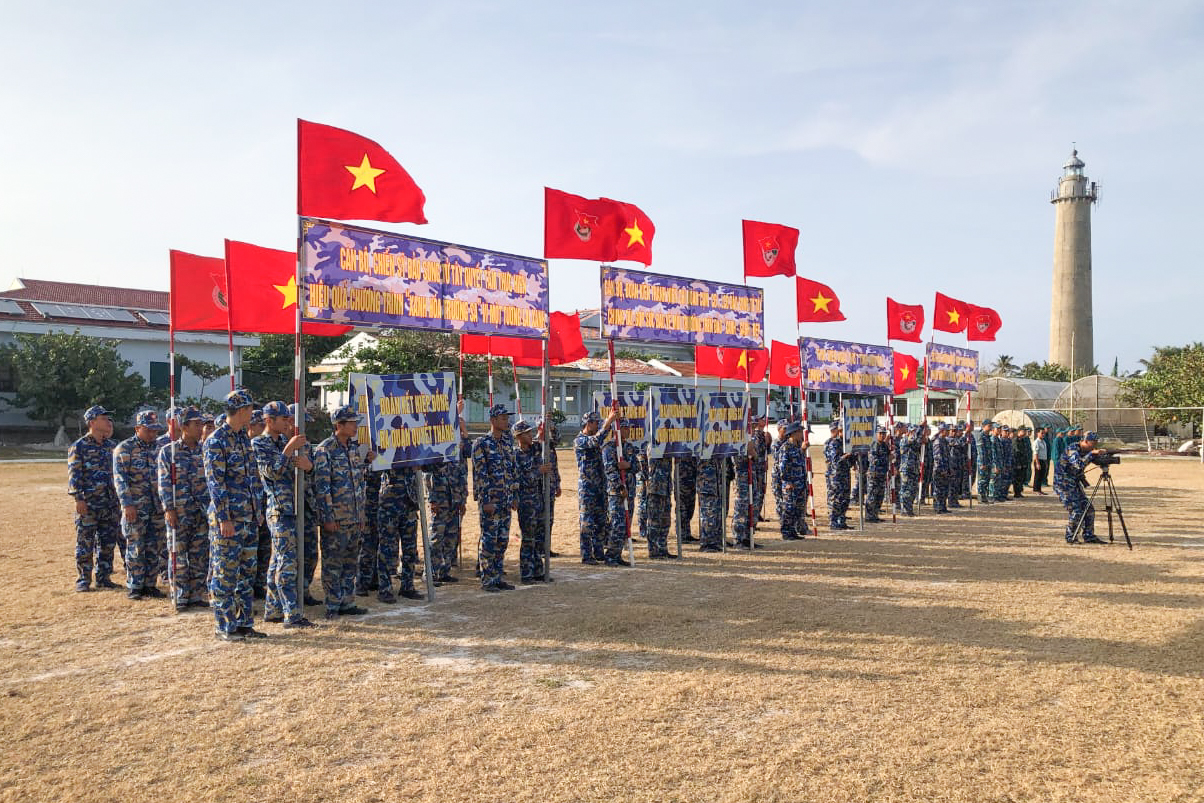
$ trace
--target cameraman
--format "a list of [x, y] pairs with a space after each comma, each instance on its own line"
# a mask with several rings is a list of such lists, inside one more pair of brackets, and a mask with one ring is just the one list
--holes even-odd
[[1096, 459], [1105, 454], [1107, 450], [1096, 448], [1098, 437], [1096, 433], [1088, 431], [1078, 443], [1070, 443], [1057, 462], [1054, 474], [1054, 490], [1068, 512], [1068, 523], [1065, 536], [1068, 543], [1075, 543], [1075, 533], [1081, 521], [1084, 543], [1099, 544], [1106, 543], [1094, 535], [1094, 511], [1083, 488], [1088, 484], [1084, 474], [1088, 464], [1100, 462]]

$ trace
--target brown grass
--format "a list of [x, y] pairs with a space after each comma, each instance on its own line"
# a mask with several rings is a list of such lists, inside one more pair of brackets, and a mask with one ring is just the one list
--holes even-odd
[[[120, 592], [73, 594], [72, 527], [62, 465], [0, 465], [0, 572], [9, 590], [0, 600], [0, 800], [560, 801], [1192, 801], [1204, 799], [1204, 652], [1201, 642], [1204, 469], [1189, 460], [1128, 460], [1115, 471], [1138, 548], [1067, 546], [1061, 539], [1062, 513], [1053, 496], [1038, 498], [787, 544], [765, 525], [757, 554], [701, 555], [691, 550], [679, 564], [640, 562], [635, 570], [606, 570], [562, 558], [554, 568], [556, 584], [485, 596], [470, 582], [442, 588], [436, 604], [376, 605], [364, 620], [292, 635], [273, 625], [264, 644], [218, 644], [208, 614], [171, 615], [165, 601], [130, 602]], [[555, 547], [571, 557], [576, 545], [574, 494], [565, 491]], [[469, 513], [466, 539], [475, 545], [477, 526]]]

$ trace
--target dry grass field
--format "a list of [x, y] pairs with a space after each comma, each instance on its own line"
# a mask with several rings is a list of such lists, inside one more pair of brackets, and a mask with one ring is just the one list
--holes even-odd
[[[1128, 459], [1114, 471], [1137, 547], [1065, 545], [1056, 497], [1036, 497], [940, 517], [930, 515], [787, 544], [763, 524], [757, 553], [700, 554], [689, 547], [683, 561], [649, 563], [640, 543], [634, 570], [586, 567], [577, 562], [575, 493], [565, 491], [555, 533], [555, 582], [487, 596], [469, 582], [441, 588], [436, 603], [370, 604], [371, 615], [296, 634], [268, 624], [269, 639], [259, 643], [217, 643], [208, 613], [173, 614], [164, 600], [131, 602], [120, 592], [73, 594], [73, 534], [63, 466], [0, 464], [0, 573], [9, 589], [0, 599], [0, 801], [691, 801], [1204, 801], [1204, 469], [1195, 461]], [[512, 581], [518, 575], [516, 538], [507, 557]], [[477, 526], [470, 510], [465, 541], [475, 545]]]

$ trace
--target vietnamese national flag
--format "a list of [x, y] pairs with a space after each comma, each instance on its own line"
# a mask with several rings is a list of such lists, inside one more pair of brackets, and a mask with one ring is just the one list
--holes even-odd
[[298, 215], [349, 220], [426, 223], [424, 212], [425, 196], [411, 177], [391, 155], [376, 142], [346, 130], [298, 119]]
[[[225, 240], [225, 248], [228, 283], [229, 327], [231, 331], [286, 334], [295, 332], [298, 294], [296, 279], [297, 256], [295, 252], [271, 249], [240, 242]], [[338, 324], [302, 322], [302, 333], [316, 335], [339, 336], [351, 331], [352, 327]]]
[[225, 263], [223, 258], [198, 256], [175, 250], [169, 252], [170, 272], [170, 290], [169, 303], [171, 327], [176, 331], [226, 331], [229, 323], [226, 286]]
[[795, 254], [799, 237], [799, 229], [782, 225], [742, 220], [745, 277], [794, 276], [796, 272]]
[[845, 317], [840, 310], [840, 302], [837, 296], [827, 285], [797, 276], [796, 298], [798, 318], [798, 322], [829, 322], [844, 321]]
[[709, 376], [721, 378], [733, 378], [727, 375], [728, 369], [724, 361], [724, 349], [720, 347], [695, 345], [695, 371], [698, 376]]
[[897, 351], [893, 351], [893, 395], [899, 395], [908, 390], [918, 388], [919, 359]]
[[[655, 232], [655, 227], [650, 219], [634, 204], [616, 201], [610, 201], [619, 207], [620, 225], [616, 235], [616, 250], [615, 259], [637, 261], [649, 266], [652, 262], [652, 243]], [[605, 201], [611, 199], [600, 199]]]
[[770, 382], [775, 385], [791, 387], [796, 387], [800, 386], [801, 368], [800, 350], [798, 343], [789, 344], [774, 340], [771, 343]]
[[937, 292], [935, 296], [933, 329], [953, 333], [959, 333], [965, 331], [968, 321], [969, 305], [959, 300], [949, 297]]
[[727, 348], [723, 350], [723, 364], [725, 371], [724, 378], [729, 378], [755, 384], [764, 380], [769, 361], [769, 352], [765, 349], [749, 349]]
[[545, 236], [544, 258], [584, 259], [603, 262], [616, 260], [618, 235], [623, 225], [621, 208], [615, 202], [602, 199], [590, 199], [545, 187]]
[[996, 334], [1002, 326], [1001, 318], [996, 311], [990, 308], [967, 304], [967, 318], [968, 322], [966, 330], [967, 341], [994, 341]]
[[915, 342], [921, 342], [924, 323], [924, 311], [922, 305], [908, 305], [899, 303], [888, 297], [887, 302], [887, 316], [888, 340], [901, 340]]

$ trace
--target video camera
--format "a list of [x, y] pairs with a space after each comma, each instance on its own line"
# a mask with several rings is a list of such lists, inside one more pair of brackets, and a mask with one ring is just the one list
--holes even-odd
[[1106, 451], [1104, 454], [1095, 456], [1094, 461], [1096, 464], [1102, 467], [1106, 467], [1121, 463], [1121, 458], [1119, 454], [1113, 451]]

